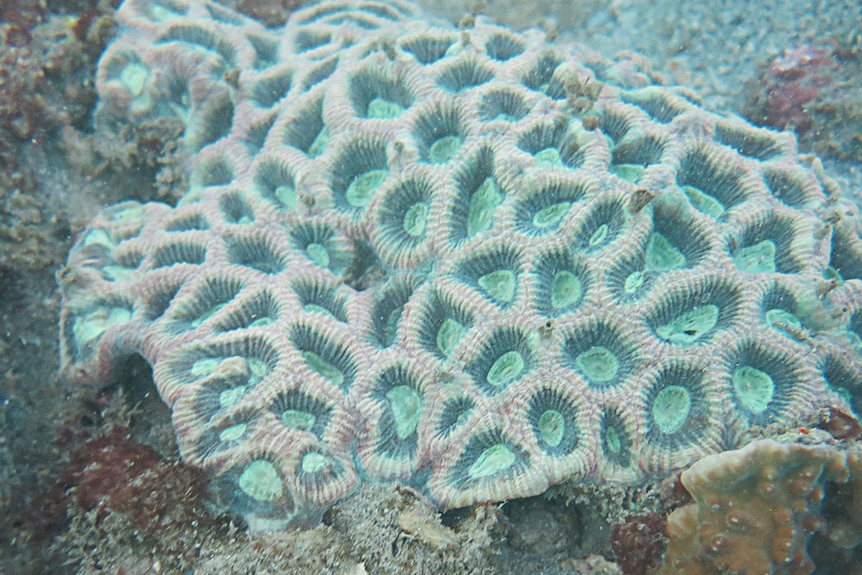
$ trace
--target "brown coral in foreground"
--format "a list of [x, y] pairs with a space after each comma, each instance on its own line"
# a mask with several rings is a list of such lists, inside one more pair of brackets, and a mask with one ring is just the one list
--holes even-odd
[[[814, 571], [814, 564], [808, 553], [808, 544], [813, 534], [822, 533], [835, 548], [850, 549], [862, 543], [862, 450], [844, 451], [831, 445], [808, 445], [759, 440], [742, 449], [705, 457], [682, 474], [682, 481], [695, 501], [678, 509], [668, 517], [669, 546], [664, 566], [657, 572], [661, 575], [719, 575], [723, 573], [741, 573], [747, 575], [808, 575]], [[839, 513], [824, 513], [824, 495], [835, 485], [851, 493]]]

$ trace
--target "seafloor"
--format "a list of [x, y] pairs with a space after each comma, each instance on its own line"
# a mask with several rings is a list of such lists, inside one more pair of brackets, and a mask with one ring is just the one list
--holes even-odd
[[[630, 514], [654, 511], [673, 485], [648, 486], [637, 492], [605, 490], [607, 505], [597, 509], [582, 502], [597, 499], [577, 490], [555, 490], [546, 496], [447, 513], [440, 525], [428, 505], [409, 491], [383, 487], [367, 488], [326, 515], [323, 525], [311, 531], [250, 539], [228, 518], [209, 515], [202, 477], [178, 463], [169, 422], [144, 365], [131, 365], [122, 379], [101, 390], [65, 389], [58, 383], [58, 282], [71, 241], [100, 207], [123, 199], [171, 201], [184, 176], [171, 168], [175, 134], [159, 133], [129, 149], [104, 149], [91, 133], [95, 62], [114, 30], [112, 0], [3, 0], [0, 4], [0, 573], [546, 573], [637, 573], [661, 554], [661, 537], [639, 541], [640, 549], [621, 550], [612, 530]], [[428, 10], [455, 21], [472, 12], [482, 12], [513, 27], [541, 26], [562, 40], [578, 40], [610, 57], [624, 49], [643, 53], [667, 83], [692, 87], [710, 108], [743, 116], [756, 123], [798, 132], [802, 151], [817, 153], [848, 195], [858, 197], [862, 159], [862, 4], [856, 0], [711, 0], [493, 0], [475, 4], [459, 0], [423, 0]], [[796, 73], [818, 87], [813, 97], [801, 96], [770, 76], [770, 64], [782, 56], [795, 59]], [[233, 0], [238, 8], [277, 21], [289, 13], [294, 0]], [[765, 112], [771, 96], [788, 100], [785, 115]], [[639, 561], [614, 563], [621, 552], [636, 553]], [[107, 496], [120, 514], [99, 504]]]

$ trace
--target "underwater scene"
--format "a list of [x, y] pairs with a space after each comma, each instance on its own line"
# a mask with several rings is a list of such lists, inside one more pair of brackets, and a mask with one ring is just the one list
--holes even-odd
[[0, 574], [184, 574], [862, 575], [862, 4], [854, 0], [526, 0], [1, 0], [0, 25]]

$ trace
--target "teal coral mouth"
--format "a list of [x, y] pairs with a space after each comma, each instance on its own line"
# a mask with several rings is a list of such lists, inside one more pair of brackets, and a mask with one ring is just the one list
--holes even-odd
[[[72, 249], [63, 283], [62, 372], [70, 383], [103, 381], [131, 353], [152, 363], [155, 385], [172, 412], [183, 459], [210, 472], [218, 498], [257, 531], [309, 524], [364, 481], [410, 485], [446, 509], [537, 494], [560, 482], [644, 481], [739, 443], [743, 437], [793, 428], [823, 406], [862, 416], [862, 249], [855, 210], [830, 192], [833, 184], [798, 158], [793, 138], [710, 113], [680, 90], [658, 86], [635, 63], [604, 60], [580, 45], [553, 45], [538, 31], [514, 32], [480, 17], [462, 31], [429, 20], [402, 0], [330, 1], [295, 11], [285, 25], [272, 28], [208, 0], [162, 3], [126, 0], [116, 15], [121, 29], [100, 60], [96, 130], [108, 138], [171, 119], [186, 127], [180, 145], [189, 186], [177, 205], [125, 203], [102, 210]], [[592, 87], [572, 106], [571, 86]]]

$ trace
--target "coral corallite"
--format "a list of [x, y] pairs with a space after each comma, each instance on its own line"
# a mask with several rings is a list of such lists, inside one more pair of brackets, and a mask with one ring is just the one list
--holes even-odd
[[168, 117], [182, 119], [190, 186], [177, 205], [125, 203], [105, 209], [76, 242], [63, 283], [63, 370], [70, 383], [103, 382], [129, 353], [150, 361], [160, 396], [170, 407], [183, 459], [208, 471], [222, 501], [258, 531], [308, 523], [363, 481], [407, 484], [445, 508], [532, 495], [566, 480], [637, 482], [687, 465], [705, 455], [741, 445], [751, 428], [781, 429], [806, 419], [819, 406], [861, 414], [862, 255], [854, 213], [817, 169], [800, 161], [793, 138], [704, 111], [685, 90], [656, 87], [632, 61], [607, 62], [578, 45], [550, 45], [539, 31], [516, 33], [480, 18], [466, 31], [428, 20], [407, 3], [329, 1], [294, 13], [286, 24], [274, 29], [206, 0], [127, 0], [117, 14], [122, 29], [100, 60], [97, 126], [106, 137]]

